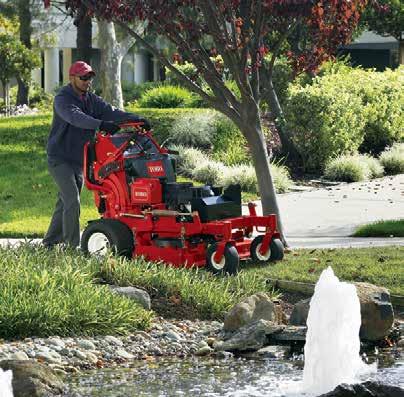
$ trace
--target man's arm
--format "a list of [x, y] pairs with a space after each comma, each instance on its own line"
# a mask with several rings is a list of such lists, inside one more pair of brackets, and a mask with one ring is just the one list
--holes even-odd
[[68, 101], [62, 95], [56, 95], [54, 103], [55, 111], [63, 120], [72, 125], [79, 128], [86, 129], [95, 130], [99, 128], [101, 124], [101, 120], [92, 117], [86, 114], [77, 106]]

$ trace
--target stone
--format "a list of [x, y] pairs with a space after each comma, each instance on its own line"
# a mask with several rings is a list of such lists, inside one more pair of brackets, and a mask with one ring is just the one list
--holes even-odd
[[81, 348], [87, 350], [95, 350], [96, 348], [93, 342], [89, 340], [83, 339], [81, 339], [77, 341], [77, 345]]
[[43, 360], [50, 363], [60, 363], [62, 360], [61, 355], [58, 353], [54, 351], [46, 351], [44, 350], [37, 353], [36, 358]]
[[274, 333], [270, 335], [270, 341], [276, 343], [283, 343], [300, 342], [304, 342], [306, 337], [307, 327], [303, 326], [288, 326], [278, 333]]
[[265, 358], [281, 359], [285, 357], [289, 352], [289, 347], [287, 346], [278, 346], [274, 345], [276, 346], [266, 346], [258, 350], [257, 353], [260, 356], [267, 357]]
[[151, 299], [149, 294], [145, 291], [141, 289], [130, 286], [127, 287], [111, 286], [111, 290], [115, 293], [125, 296], [133, 300], [138, 303], [146, 310], [151, 310]]
[[121, 358], [129, 360], [134, 358], [134, 355], [133, 355], [125, 350], [123, 349], [119, 349], [116, 351], [116, 355], [117, 355]]
[[382, 339], [389, 334], [394, 322], [394, 314], [389, 292], [386, 288], [377, 286], [369, 283], [358, 282], [353, 284], [356, 286], [357, 292], [361, 305], [361, 314], [362, 322], [360, 330], [360, 335], [361, 339], [369, 341], [377, 341]]
[[12, 370], [13, 374], [13, 378], [12, 382], [14, 397], [47, 397], [61, 395], [64, 388], [64, 384], [51, 368], [41, 363], [30, 360], [7, 360], [0, 362], [0, 367], [4, 370]]
[[219, 340], [213, 343], [213, 348], [217, 351], [244, 351], [257, 350], [263, 347], [267, 340], [267, 336], [276, 333], [281, 332], [285, 326], [272, 323], [272, 322], [260, 319], [239, 329], [234, 333], [230, 334], [225, 340]]
[[320, 396], [318, 397], [404, 397], [404, 389], [396, 386], [386, 385], [376, 382], [369, 381], [359, 384], [350, 385], [344, 384], [337, 386], [334, 390]]
[[270, 299], [268, 295], [264, 293], [257, 293], [236, 304], [227, 314], [224, 321], [223, 329], [226, 331], [234, 331], [257, 320], [275, 321], [277, 314], [275, 311], [275, 304]]
[[28, 355], [24, 352], [20, 351], [16, 351], [18, 352], [11, 353], [9, 357], [10, 360], [29, 360], [29, 359]]
[[209, 354], [214, 350], [207, 345], [198, 349], [195, 353], [196, 356], [205, 356]]
[[104, 339], [107, 343], [118, 346], [123, 346], [123, 342], [119, 339], [113, 336], [109, 335], [106, 335]]
[[308, 316], [309, 306], [311, 298], [310, 298], [299, 301], [295, 304], [289, 319], [289, 324], [295, 326], [305, 326], [306, 324], [307, 318]]
[[[355, 285], [360, 302], [361, 310], [361, 321], [360, 336], [361, 340], [374, 342], [382, 339], [389, 334], [394, 322], [394, 314], [392, 305], [390, 301], [390, 294], [386, 288], [377, 286], [369, 283], [357, 282], [353, 284]], [[306, 324], [309, 309], [310, 299], [307, 299], [297, 302], [293, 309], [289, 321], [291, 325], [301, 326]]]

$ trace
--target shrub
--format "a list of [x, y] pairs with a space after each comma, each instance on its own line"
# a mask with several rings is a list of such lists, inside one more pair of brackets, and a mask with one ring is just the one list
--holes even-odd
[[368, 155], [361, 155], [360, 157], [362, 161], [364, 161], [367, 165], [369, 169], [370, 173], [370, 178], [372, 179], [382, 177], [384, 173], [384, 168], [381, 164], [379, 160], [375, 158]]
[[250, 162], [250, 157], [247, 142], [242, 134], [235, 124], [227, 117], [223, 115], [218, 115], [215, 125], [216, 130], [212, 138], [213, 152], [213, 158], [218, 161], [221, 161], [227, 165], [235, 165]]
[[380, 163], [384, 166], [385, 172], [388, 175], [404, 173], [404, 143], [396, 143], [391, 147], [382, 152], [380, 156]]
[[196, 100], [196, 96], [186, 89], [178, 86], [172, 86], [168, 85], [151, 89], [147, 91], [143, 94], [139, 100], [139, 107], [144, 108], [150, 107], [151, 108], [176, 108], [180, 107], [184, 108], [189, 107], [194, 107]]
[[223, 185], [227, 187], [228, 185], [233, 184], [240, 184], [242, 190], [248, 192], [254, 193], [258, 193], [258, 187], [256, 175], [254, 167], [250, 165], [241, 164], [243, 165], [238, 165], [227, 167], [223, 176]]
[[367, 162], [363, 160], [361, 156], [355, 155], [342, 155], [328, 162], [325, 169], [324, 176], [328, 179], [338, 181], [351, 182], [355, 182], [369, 180], [371, 177], [371, 171]]
[[154, 81], [146, 82], [139, 84], [134, 83], [126, 81], [122, 81], [122, 92], [125, 104], [136, 101], [146, 92], [154, 88], [160, 87], [160, 86], [164, 85], [164, 82], [158, 81]]
[[211, 186], [222, 185], [223, 175], [227, 168], [222, 162], [212, 161], [207, 161], [200, 163], [193, 169], [192, 173], [192, 177], [199, 181]]
[[216, 131], [215, 125], [216, 113], [208, 111], [210, 112], [197, 113], [193, 115], [189, 114], [178, 118], [173, 125], [169, 140], [172, 143], [204, 149], [210, 148], [212, 139]]
[[293, 133], [293, 140], [302, 159], [304, 170], [316, 172], [323, 170], [327, 161], [343, 153], [355, 151], [363, 141], [364, 127], [366, 121], [360, 98], [342, 91], [330, 84], [326, 85], [320, 78], [315, 84], [302, 87], [294, 85], [289, 88], [289, 99], [285, 111], [288, 130]]
[[198, 149], [185, 147], [179, 145], [172, 148], [176, 150], [180, 153], [179, 154], [177, 161], [178, 172], [185, 176], [189, 177], [193, 177], [193, 171], [199, 164], [207, 162], [208, 158], [202, 151]]

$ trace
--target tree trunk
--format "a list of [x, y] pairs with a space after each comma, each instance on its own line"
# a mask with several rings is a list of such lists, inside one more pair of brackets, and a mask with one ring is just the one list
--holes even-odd
[[[32, 18], [31, 14], [30, 5], [30, 0], [18, 0], [18, 14], [20, 25], [20, 40], [28, 49], [32, 49], [31, 40], [32, 29], [31, 22]], [[19, 78], [17, 78], [18, 86], [16, 105], [21, 105], [29, 103], [29, 84], [23, 81]]]
[[79, 15], [76, 20], [77, 30], [77, 37], [76, 41], [77, 47], [77, 60], [81, 60], [91, 65], [92, 53], [92, 19], [87, 14], [87, 8], [83, 5], [80, 11]]
[[262, 205], [263, 215], [274, 214], [277, 216], [277, 221], [278, 229], [281, 235], [281, 239], [285, 246], [288, 246], [283, 228], [279, 207], [277, 201], [276, 193], [270, 169], [269, 159], [266, 147], [264, 135], [262, 131], [259, 115], [259, 111], [255, 105], [244, 106], [245, 113], [242, 117], [242, 122], [237, 125], [247, 140], [250, 149], [255, 170], [257, 177], [258, 184]]
[[266, 100], [270, 107], [272, 114], [276, 121], [276, 125], [282, 145], [282, 149], [283, 153], [287, 156], [288, 162], [296, 164], [301, 164], [301, 157], [296, 148], [291, 138], [290, 134], [287, 130], [285, 125], [285, 121], [283, 112], [271, 78], [269, 78], [268, 83], [268, 87], [266, 87]]
[[399, 48], [398, 53], [399, 57], [398, 62], [399, 60], [399, 65], [404, 65], [404, 38], [401, 38], [399, 41]]
[[100, 73], [103, 97], [108, 102], [118, 108], [123, 109], [124, 105], [121, 84], [121, 67], [123, 56], [118, 42], [116, 38], [115, 28], [113, 22], [97, 21], [99, 30], [99, 44], [101, 51], [101, 56]]

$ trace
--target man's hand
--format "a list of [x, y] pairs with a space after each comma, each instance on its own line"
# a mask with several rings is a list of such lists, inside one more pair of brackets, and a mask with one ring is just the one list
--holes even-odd
[[142, 128], [147, 131], [149, 131], [151, 129], [151, 125], [149, 121], [147, 119], [143, 118], [140, 118], [136, 121], [143, 123]]
[[100, 126], [100, 130], [113, 134], [120, 130], [120, 126], [110, 121], [102, 121], [101, 125]]

